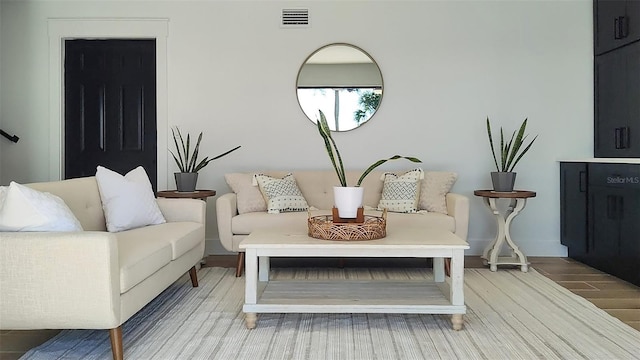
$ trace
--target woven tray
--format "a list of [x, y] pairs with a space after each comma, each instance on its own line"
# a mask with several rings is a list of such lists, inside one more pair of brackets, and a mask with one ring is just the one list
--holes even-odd
[[386, 208], [381, 216], [365, 215], [363, 223], [334, 223], [332, 219], [332, 215], [309, 216], [308, 221], [308, 234], [310, 237], [327, 240], [342, 241], [358, 241], [379, 239], [386, 236]]

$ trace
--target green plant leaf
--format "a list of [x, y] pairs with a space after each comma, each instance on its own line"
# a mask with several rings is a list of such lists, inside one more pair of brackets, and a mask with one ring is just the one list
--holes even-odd
[[516, 164], [520, 161], [523, 156], [531, 147], [531, 146], [538, 136], [537, 136], [523, 148], [523, 146], [528, 136], [525, 133], [528, 120], [527, 117], [520, 126], [518, 130], [513, 132], [508, 142], [505, 143], [504, 132], [501, 126], [500, 131], [500, 162], [498, 165], [496, 150], [494, 146], [489, 118], [487, 116], [487, 132], [492, 153], [492, 154], [497, 171], [502, 172], [512, 172]]
[[347, 185], [342, 159], [336, 144], [331, 135], [331, 132], [323, 112], [319, 110], [320, 117], [316, 123], [318, 130], [323, 139], [325, 143], [326, 150], [334, 168], [338, 177], [341, 186], [346, 187]]
[[387, 159], [382, 159], [377, 161], [364, 171], [363, 173], [358, 180], [357, 185], [355, 186], [359, 187], [367, 175], [376, 168], [381, 165], [388, 161], [400, 159], [405, 159], [415, 163], [419, 163], [423, 162], [419, 159], [414, 157], [406, 157], [398, 155], [395, 155]]
[[[329, 157], [335, 170], [342, 187], [347, 187], [348, 185], [346, 180], [346, 176], [341, 156], [336, 144], [331, 135], [331, 132], [323, 112], [319, 109], [319, 118], [316, 123], [318, 131], [324, 141], [326, 150]], [[366, 169], [359, 179], [356, 186], [360, 186], [365, 177], [372, 171], [379, 166], [390, 160], [405, 159], [414, 162], [422, 162], [418, 158], [412, 157], [406, 157], [398, 155], [394, 155], [392, 158], [379, 160]]]
[[206, 166], [212, 161], [228, 154], [240, 148], [241, 146], [236, 147], [213, 158], [206, 157], [202, 160], [198, 162], [199, 152], [199, 148], [204, 134], [200, 132], [192, 153], [191, 150], [191, 141], [190, 134], [187, 134], [186, 141], [178, 127], [171, 128], [176, 152], [169, 150], [181, 173], [182, 172], [197, 172]]
[[185, 165], [183, 160], [183, 156], [181, 152], [181, 148], [178, 144], [176, 133], [176, 131], [179, 138], [183, 145], [182, 136], [178, 127], [172, 129], [173, 138], [176, 149], [176, 151], [178, 154], [176, 159], [176, 155], [172, 153], [178, 167], [181, 172], [186, 172], [185, 169]]
[[501, 170], [500, 169], [498, 165], [495, 149], [492, 136], [492, 132], [489, 119], [487, 116], [486, 122], [487, 132], [492, 153], [494, 161], [497, 171]]
[[209, 160], [215, 160], [224, 156], [240, 148], [242, 146], [238, 146], [221, 154], [216, 156]]

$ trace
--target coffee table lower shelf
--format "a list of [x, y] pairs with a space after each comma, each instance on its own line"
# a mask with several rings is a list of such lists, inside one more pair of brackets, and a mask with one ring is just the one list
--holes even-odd
[[257, 304], [244, 304], [243, 310], [247, 315], [247, 327], [255, 327], [255, 313], [394, 313], [417, 314], [460, 314], [460, 319], [466, 311], [466, 305], [452, 305], [446, 294], [450, 294], [448, 282], [434, 283], [419, 281], [343, 280], [332, 280], [326, 281], [314, 280], [294, 281], [296, 280], [272, 281], [266, 282], [259, 282], [257, 292]]

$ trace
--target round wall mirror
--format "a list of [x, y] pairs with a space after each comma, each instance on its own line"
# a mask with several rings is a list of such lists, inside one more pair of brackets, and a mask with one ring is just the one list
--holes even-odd
[[336, 43], [324, 46], [312, 53], [304, 62], [299, 71], [297, 79], [297, 99], [302, 110], [309, 119], [315, 123], [319, 117], [319, 110], [323, 111], [331, 130], [336, 131], [347, 131], [358, 127], [370, 120], [379, 107], [382, 99], [383, 85], [382, 75], [378, 66], [369, 54], [354, 45], [342, 43]]

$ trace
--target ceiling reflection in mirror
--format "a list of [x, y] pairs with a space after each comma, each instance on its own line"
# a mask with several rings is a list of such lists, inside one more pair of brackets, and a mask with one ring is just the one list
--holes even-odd
[[307, 58], [300, 69], [297, 79], [297, 96], [301, 109], [309, 119], [315, 123], [319, 117], [319, 110], [323, 111], [331, 130], [336, 131], [347, 131], [358, 127], [370, 120], [379, 107], [382, 99], [383, 83], [381, 72], [374, 60], [364, 50], [349, 44], [338, 43], [327, 45], [317, 50]]

